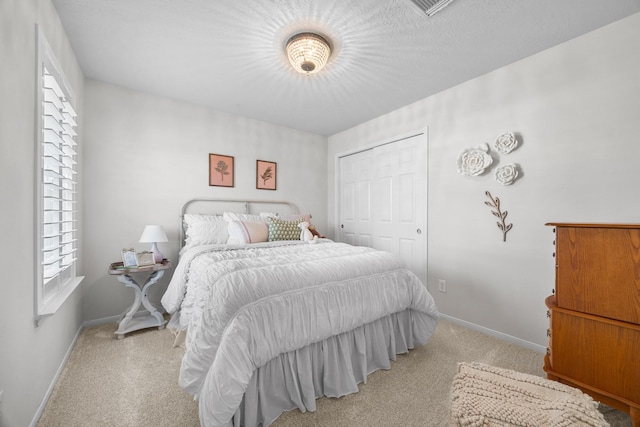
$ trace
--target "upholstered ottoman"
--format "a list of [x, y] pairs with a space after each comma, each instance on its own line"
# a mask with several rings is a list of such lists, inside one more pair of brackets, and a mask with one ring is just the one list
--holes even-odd
[[478, 363], [460, 363], [452, 384], [451, 395], [451, 411], [450, 426], [589, 426], [600, 427], [609, 425], [598, 410], [598, 403], [580, 390], [544, 378]]

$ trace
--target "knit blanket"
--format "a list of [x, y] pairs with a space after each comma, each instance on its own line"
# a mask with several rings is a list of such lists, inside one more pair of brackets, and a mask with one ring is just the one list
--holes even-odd
[[490, 426], [555, 426], [560, 427], [577, 425], [599, 427], [610, 426], [598, 410], [598, 403], [588, 395], [577, 389], [557, 382], [531, 375], [477, 363], [459, 363], [457, 373], [454, 377], [451, 392], [451, 411], [450, 426], [459, 426], [481, 427]]

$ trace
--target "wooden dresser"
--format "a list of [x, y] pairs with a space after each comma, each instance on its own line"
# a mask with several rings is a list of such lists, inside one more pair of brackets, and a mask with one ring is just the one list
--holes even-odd
[[590, 224], [548, 223], [555, 231], [556, 282], [554, 294], [546, 299], [550, 321], [549, 342], [544, 368], [548, 378], [579, 388], [601, 402], [629, 413], [634, 427], [640, 427], [640, 224]]

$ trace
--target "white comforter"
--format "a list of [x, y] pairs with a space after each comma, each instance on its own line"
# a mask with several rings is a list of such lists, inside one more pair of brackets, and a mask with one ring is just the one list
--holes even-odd
[[247, 385], [254, 371], [276, 356], [351, 330], [393, 313], [411, 309], [416, 342], [425, 343], [435, 329], [438, 314], [433, 299], [419, 279], [389, 253], [328, 241], [316, 245], [283, 243], [258, 244], [247, 247], [212, 246], [200, 248], [198, 254], [184, 253], [161, 303], [170, 314], [181, 309], [180, 324], [187, 328], [186, 350], [180, 373], [180, 385], [199, 399], [202, 426], [228, 426], [240, 403]]

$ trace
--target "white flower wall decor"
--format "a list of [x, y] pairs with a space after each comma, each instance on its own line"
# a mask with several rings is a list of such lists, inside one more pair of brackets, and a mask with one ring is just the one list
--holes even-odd
[[503, 154], [508, 154], [512, 151], [518, 147], [518, 141], [514, 134], [510, 132], [501, 134], [497, 137], [494, 143], [494, 148], [499, 152]]
[[518, 175], [518, 165], [514, 163], [496, 168], [494, 175], [495, 180], [505, 186], [510, 185], [517, 179]]
[[[483, 175], [488, 168], [494, 163], [494, 157], [489, 153], [490, 149], [488, 144], [484, 143], [476, 147], [465, 149], [459, 153], [457, 160], [457, 169], [460, 174], [470, 176], [476, 176]], [[500, 220], [496, 223], [502, 234], [503, 238], [503, 242], [506, 242], [507, 234], [512, 228], [514, 224], [507, 224], [506, 219], [508, 212], [501, 209], [501, 200], [497, 197], [493, 197], [489, 191], [485, 191], [485, 194], [490, 200], [483, 202], [492, 209], [491, 214]], [[517, 148], [519, 143], [519, 138], [513, 132], [503, 132], [495, 140], [492, 147], [498, 155], [496, 157], [497, 161], [503, 155], [507, 155]], [[518, 178], [521, 174], [521, 168], [519, 164], [515, 163], [511, 163], [495, 168], [493, 175], [495, 180], [504, 186], [511, 186]]]
[[459, 173], [470, 176], [477, 176], [483, 174], [488, 167], [493, 163], [493, 158], [488, 154], [489, 150], [488, 144], [484, 143], [475, 148], [470, 148], [462, 151], [459, 155], [457, 161], [457, 168]]

